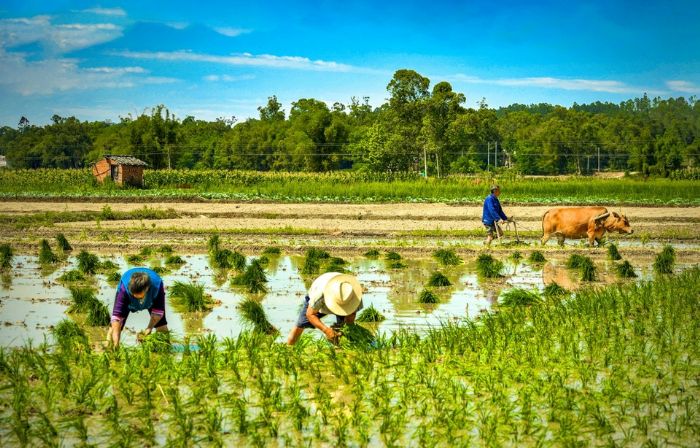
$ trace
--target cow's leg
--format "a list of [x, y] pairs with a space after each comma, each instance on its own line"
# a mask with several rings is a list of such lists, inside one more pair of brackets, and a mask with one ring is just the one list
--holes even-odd
[[541, 245], [545, 245], [547, 243], [551, 236], [549, 233], [544, 233], [541, 239]]
[[565, 240], [565, 236], [563, 234], [559, 234], [557, 235], [558, 245], [563, 248]]

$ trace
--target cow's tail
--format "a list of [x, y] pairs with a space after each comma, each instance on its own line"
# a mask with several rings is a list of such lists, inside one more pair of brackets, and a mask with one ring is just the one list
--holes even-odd
[[545, 232], [544, 230], [544, 226], [546, 217], [550, 212], [550, 210], [549, 210], [545, 212], [542, 218], [542, 224], [541, 222], [542, 230], [542, 237], [543, 237]]

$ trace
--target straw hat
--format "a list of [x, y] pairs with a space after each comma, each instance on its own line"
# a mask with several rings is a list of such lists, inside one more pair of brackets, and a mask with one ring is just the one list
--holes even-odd
[[362, 293], [362, 288], [356, 277], [346, 274], [332, 272], [321, 275], [314, 281], [309, 290], [309, 298], [316, 299], [323, 295], [325, 307], [332, 313], [336, 315], [343, 316], [351, 314], [357, 310], [361, 301]]

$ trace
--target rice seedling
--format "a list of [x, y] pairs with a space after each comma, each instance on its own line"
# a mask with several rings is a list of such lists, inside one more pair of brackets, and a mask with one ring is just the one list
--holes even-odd
[[52, 334], [58, 341], [65, 340], [75, 338], [86, 339], [86, 334], [82, 328], [78, 324], [72, 320], [68, 319], [63, 319], [50, 330]]
[[150, 269], [157, 273], [159, 275], [164, 275], [170, 272], [170, 271], [167, 267], [156, 265], [155, 266], [151, 266]]
[[554, 298], [559, 298], [564, 297], [570, 294], [570, 292], [556, 283], [557, 282], [552, 282], [545, 287], [543, 293], [544, 296], [549, 299]]
[[625, 260], [621, 263], [616, 265], [615, 267], [617, 275], [621, 278], [636, 278], [637, 276], [632, 265], [628, 260]]
[[214, 302], [210, 295], [205, 293], [204, 285], [197, 283], [188, 283], [176, 281], [169, 290], [169, 294], [173, 305], [184, 309], [188, 312], [206, 311], [212, 308]]
[[262, 254], [271, 257], [278, 256], [282, 253], [279, 247], [277, 247], [270, 246], [265, 248]]
[[567, 260], [566, 265], [567, 268], [574, 269], [578, 269], [582, 268], [585, 262], [586, 256], [579, 254], [571, 254]]
[[140, 265], [144, 263], [145, 259], [142, 255], [138, 254], [132, 254], [127, 257], [127, 262], [131, 265]]
[[117, 271], [113, 271], [113, 272], [107, 274], [106, 277], [107, 281], [111, 283], [118, 283], [121, 279], [121, 273]]
[[95, 298], [94, 300], [90, 301], [87, 310], [86, 324], [90, 326], [109, 326], [111, 317], [109, 311], [105, 304]]
[[528, 306], [539, 304], [543, 301], [542, 300], [538, 293], [520, 288], [514, 288], [502, 294], [500, 302], [500, 305], [509, 307]]
[[452, 285], [448, 278], [440, 272], [435, 272], [431, 274], [426, 286], [437, 287], [444, 287]]
[[238, 306], [239, 312], [244, 321], [245, 321], [253, 326], [254, 330], [261, 333], [274, 335], [280, 332], [270, 323], [262, 306], [258, 301], [250, 298], [245, 298]]
[[156, 353], [169, 353], [173, 351], [172, 339], [170, 332], [160, 332], [156, 331], [142, 338], [140, 342], [142, 349], [147, 352]]
[[597, 277], [597, 269], [595, 265], [592, 260], [588, 257], [584, 257], [580, 267], [581, 273], [581, 281], [595, 281]]
[[249, 292], [254, 294], [267, 292], [267, 288], [265, 284], [268, 280], [264, 270], [257, 259], [253, 259], [244, 272], [233, 278], [232, 283], [234, 285], [241, 286], [245, 286]]
[[608, 256], [609, 259], [615, 261], [623, 259], [619, 252], [617, 247], [615, 243], [610, 243], [608, 246], [607, 250]]
[[170, 265], [180, 265], [185, 264], [185, 260], [178, 255], [174, 255], [172, 254], [167, 256], [165, 260], [165, 264]]
[[517, 262], [522, 259], [522, 253], [516, 250], [510, 256], [510, 257], [513, 261]]
[[433, 257], [441, 264], [444, 266], [455, 266], [461, 263], [462, 261], [460, 257], [456, 255], [455, 251], [452, 249], [438, 249], [433, 253]]
[[111, 272], [120, 268], [117, 264], [110, 260], [103, 260], [101, 261], [100, 261], [97, 267], [97, 271], [100, 272]]
[[238, 251], [232, 251], [229, 258], [229, 262], [232, 268], [238, 271], [243, 271], [246, 266], [246, 257]]
[[57, 247], [61, 250], [65, 252], [70, 251], [73, 249], [72, 247], [63, 233], [60, 233], [56, 235]]
[[368, 258], [377, 258], [380, 254], [379, 250], [375, 249], [370, 249], [364, 253], [364, 256]]
[[665, 245], [662, 250], [657, 256], [654, 262], [653, 267], [655, 272], [659, 274], [672, 274], [675, 261], [675, 252], [674, 248], [670, 245]]
[[386, 253], [385, 258], [386, 260], [391, 261], [398, 261], [402, 259], [401, 255], [399, 253], [392, 251], [390, 251]]
[[478, 274], [483, 277], [488, 278], [496, 278], [501, 277], [501, 272], [503, 268], [503, 262], [497, 260], [489, 254], [482, 253], [477, 257], [476, 264]]
[[10, 245], [5, 243], [0, 245], [0, 271], [2, 271], [10, 269], [13, 257], [13, 251]]
[[86, 279], [83, 273], [79, 270], [70, 270], [62, 274], [57, 280], [62, 283], [67, 283], [85, 281]]
[[78, 269], [85, 274], [91, 275], [95, 274], [98, 268], [99, 264], [99, 258], [95, 255], [83, 250], [77, 255], [78, 265]]
[[154, 250], [153, 248], [149, 246], [145, 246], [140, 250], [139, 255], [140, 255], [145, 259], [153, 255]]
[[376, 335], [368, 329], [358, 324], [345, 324], [340, 329], [341, 336], [339, 340], [339, 344], [341, 347], [354, 348], [370, 348], [376, 343]]
[[92, 303], [97, 300], [92, 289], [88, 288], [71, 287], [69, 288], [72, 302], [67, 312], [70, 313], [87, 313], [89, 308]]
[[214, 234], [209, 238], [208, 243], [208, 251], [211, 255], [212, 254], [219, 251], [220, 249], [220, 238], [218, 234]]
[[373, 305], [366, 308], [357, 316], [356, 321], [359, 322], [380, 322], [385, 320], [385, 316], [378, 311]]
[[439, 303], [440, 300], [439, 300], [438, 296], [428, 289], [425, 289], [420, 292], [418, 299], [419, 303], [430, 304]]
[[326, 267], [325, 272], [337, 272], [342, 273], [346, 272], [345, 266], [347, 262], [343, 259], [338, 257], [331, 257]]
[[43, 238], [40, 243], [39, 260], [39, 264], [53, 264], [58, 262], [58, 258], [53, 252], [47, 240]]
[[162, 254], [171, 254], [173, 253], [173, 249], [172, 246], [168, 245], [163, 245], [158, 248], [158, 252]]
[[532, 251], [528, 257], [528, 261], [532, 263], [544, 263], [546, 260], [542, 252], [538, 251]]
[[331, 257], [327, 251], [315, 248], [308, 248], [305, 254], [304, 264], [302, 268], [302, 274], [306, 275], [310, 275], [319, 274], [322, 260], [326, 260]]
[[407, 267], [408, 266], [404, 263], [400, 261], [392, 261], [387, 264], [387, 267], [390, 269], [402, 269]]

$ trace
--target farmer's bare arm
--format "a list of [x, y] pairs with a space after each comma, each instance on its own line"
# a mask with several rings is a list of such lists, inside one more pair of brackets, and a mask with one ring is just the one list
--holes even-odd
[[331, 328], [327, 326], [322, 322], [318, 316], [318, 311], [309, 306], [306, 312], [306, 316], [310, 323], [316, 328], [320, 330], [325, 334], [328, 339], [333, 339], [339, 335]]
[[111, 322], [110, 334], [111, 332], [111, 339], [112, 345], [115, 349], [119, 347], [120, 339], [122, 328], [121, 321], [115, 320]]
[[150, 315], [150, 319], [148, 325], [146, 329], [148, 333], [150, 333], [158, 322], [160, 321], [163, 315], [161, 314], [151, 313]]
[[344, 317], [344, 323], [349, 324], [353, 324], [355, 320], [356, 316], [356, 312], [353, 313], [348, 315]]

